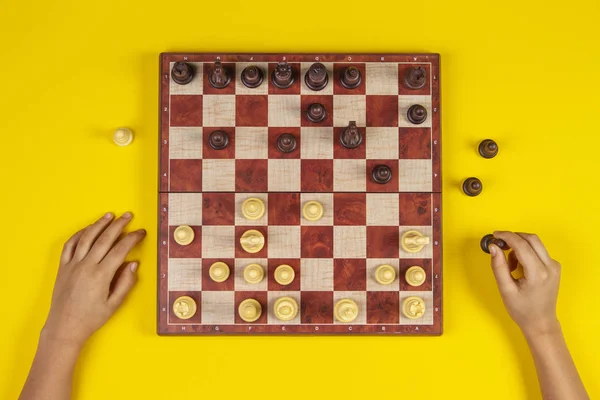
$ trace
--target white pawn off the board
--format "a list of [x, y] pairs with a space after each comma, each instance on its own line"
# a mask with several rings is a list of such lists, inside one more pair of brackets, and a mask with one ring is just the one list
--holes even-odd
[[132, 143], [133, 139], [133, 132], [128, 128], [120, 128], [115, 131], [113, 138], [114, 143], [120, 146], [127, 146]]

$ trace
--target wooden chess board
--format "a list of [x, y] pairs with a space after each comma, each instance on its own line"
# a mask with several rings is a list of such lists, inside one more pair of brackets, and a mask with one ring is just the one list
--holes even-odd
[[[442, 269], [440, 99], [439, 55], [435, 54], [231, 54], [165, 53], [160, 56], [160, 136], [158, 278], [158, 334], [442, 334]], [[310, 65], [318, 61], [327, 67], [329, 83], [322, 91], [311, 91], [303, 78]], [[282, 322], [272, 312], [273, 301], [282, 296], [294, 297], [300, 308], [294, 320]], [[341, 298], [350, 298], [358, 304], [359, 315], [352, 323], [341, 323], [334, 318], [334, 303]], [[432, 240], [418, 253], [408, 253], [398, 244], [403, 233], [414, 228]], [[239, 238], [247, 229], [256, 229], [264, 235], [266, 244], [259, 253], [249, 254], [241, 248]], [[280, 89], [271, 82], [272, 72], [280, 61], [289, 62], [296, 80], [288, 89]], [[245, 298], [254, 298], [262, 305], [262, 316], [252, 324], [242, 321], [236, 309]], [[218, 90], [209, 84], [207, 73], [217, 59], [232, 75], [228, 87]], [[360, 147], [350, 150], [340, 144], [340, 135], [350, 121], [355, 121], [364, 135]], [[266, 205], [265, 215], [257, 220], [246, 220], [239, 207], [249, 196], [261, 199]], [[424, 299], [426, 313], [419, 319], [406, 319], [401, 310], [403, 300], [413, 295]], [[197, 311], [190, 319], [178, 319], [173, 310], [173, 300], [185, 294], [196, 301]], [[174, 82], [170, 71], [177, 60], [191, 64], [195, 71], [194, 79], [184, 86]], [[416, 90], [407, 88], [404, 79], [406, 69], [418, 66], [426, 70], [426, 86]], [[265, 72], [261, 86], [251, 89], [241, 83], [240, 72], [251, 64]], [[340, 84], [339, 74], [350, 64], [361, 70], [362, 82], [356, 89], [347, 89]], [[265, 280], [255, 285], [243, 280], [243, 267], [256, 262], [265, 268]], [[324, 217], [314, 222], [303, 218], [302, 205], [312, 199], [324, 204]], [[216, 260], [227, 263], [232, 273], [224, 283], [213, 282], [207, 270]], [[381, 286], [372, 275], [380, 264], [391, 264], [397, 273], [394, 283]], [[281, 286], [273, 278], [274, 268], [283, 263], [293, 267], [296, 277], [290, 285]], [[175, 242], [172, 234], [178, 225], [190, 225], [195, 233], [193, 243], [183, 247]], [[404, 274], [410, 266], [421, 266], [426, 272], [425, 282], [419, 287], [408, 286]], [[306, 107], [315, 102], [323, 104], [328, 114], [324, 121], [315, 124], [306, 118]], [[391, 167], [392, 181], [382, 185], [371, 180], [372, 168], [380, 163]], [[208, 136], [218, 128], [229, 135], [229, 146], [217, 151], [208, 145]], [[292, 133], [297, 139], [297, 148], [288, 154], [278, 150], [276, 142], [281, 133]], [[407, 119], [407, 109], [417, 103], [427, 109], [427, 120], [416, 126]]]

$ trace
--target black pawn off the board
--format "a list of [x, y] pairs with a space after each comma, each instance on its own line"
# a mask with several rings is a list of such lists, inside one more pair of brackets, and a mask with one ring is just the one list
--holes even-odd
[[216, 130], [211, 133], [208, 140], [209, 144], [213, 149], [217, 150], [221, 150], [225, 148], [226, 148], [229, 143], [229, 138], [226, 132], [225, 132], [221, 130]]
[[319, 91], [323, 89], [327, 86], [328, 82], [328, 76], [326, 67], [320, 63], [313, 63], [309, 68], [305, 76], [305, 83], [311, 90], [315, 91]]
[[478, 178], [474, 177], [471, 177], [466, 179], [463, 183], [462, 188], [464, 193], [469, 196], [473, 197], [479, 195], [482, 191], [482, 183]]
[[253, 65], [251, 65], [243, 69], [241, 76], [241, 80], [244, 85], [249, 88], [255, 88], [261, 85], [263, 78], [263, 73], [261, 69]]
[[323, 105], [319, 103], [312, 103], [308, 108], [306, 115], [307, 115], [308, 120], [309, 120], [314, 123], [318, 123], [322, 121], [326, 118], [326, 111]]
[[495, 238], [493, 234], [485, 234], [487, 235], [483, 236], [480, 242], [481, 249], [485, 252], [489, 254], [490, 253], [489, 248], [489, 244], [493, 244], [499, 247], [500, 249], [505, 250], [509, 250], [510, 248], [505, 241], [501, 239]]
[[290, 87], [294, 82], [294, 78], [292, 69], [290, 65], [286, 62], [279, 62], [275, 68], [272, 73], [271, 78], [272, 83], [277, 87], [281, 89], [285, 89]]
[[340, 83], [347, 89], [352, 89], [357, 88], [361, 84], [362, 80], [362, 75], [359, 69], [353, 66], [349, 66], [342, 71], [340, 78]]
[[175, 62], [171, 71], [171, 76], [174, 82], [180, 85], [185, 85], [191, 82], [195, 74], [193, 66], [187, 63], [183, 62]]
[[494, 140], [490, 139], [485, 139], [479, 144], [478, 149], [480, 155], [485, 158], [489, 159], [495, 157], [498, 153], [498, 146], [496, 142]]
[[208, 72], [208, 78], [209, 82], [213, 87], [218, 89], [222, 89], [228, 86], [231, 81], [231, 77], [226, 69], [220, 61], [216, 61], [213, 66]]
[[427, 111], [425, 107], [421, 105], [417, 104], [415, 104], [410, 107], [407, 112], [407, 118], [411, 123], [416, 124], [422, 124], [427, 118]]

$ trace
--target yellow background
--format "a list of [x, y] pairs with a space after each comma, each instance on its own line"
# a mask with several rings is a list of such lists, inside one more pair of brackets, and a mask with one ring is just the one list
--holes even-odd
[[[107, 211], [136, 213], [132, 228], [147, 227], [149, 237], [134, 256], [141, 260], [138, 285], [117, 315], [88, 344], [77, 367], [75, 393], [81, 399], [182, 399], [186, 398], [303, 399], [405, 398], [508, 399], [539, 398], [534, 368], [524, 341], [504, 311], [485, 255], [478, 249], [480, 236], [496, 228], [537, 232], [564, 269], [558, 310], [567, 340], [592, 398], [600, 396], [597, 374], [600, 334], [598, 284], [600, 278], [598, 189], [599, 183], [598, 129], [600, 80], [599, 6], [597, 1], [420, 1], [400, 2], [354, 1], [135, 1], [34, 1], [0, 0], [0, 213], [0, 305], [0, 398], [15, 399], [25, 378], [48, 307], [61, 246], [70, 234]], [[444, 209], [444, 335], [440, 337], [158, 337], [155, 333], [158, 93], [158, 54], [163, 51], [334, 52], [437, 52], [441, 54]], [[471, 174], [483, 179], [484, 194], [470, 199], [459, 191], [460, 181]], [[477, 156], [476, 144], [486, 136], [498, 140], [501, 154], [491, 161]], [[114, 128], [124, 125], [135, 129], [134, 145], [120, 149], [110, 141]]]

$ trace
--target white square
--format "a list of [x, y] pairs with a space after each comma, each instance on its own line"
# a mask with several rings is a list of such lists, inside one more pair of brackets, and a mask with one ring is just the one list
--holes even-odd
[[368, 226], [395, 226], [399, 225], [399, 195], [396, 193], [366, 193], [366, 218]]
[[[235, 193], [235, 225], [244, 226], [264, 226], [268, 224], [268, 195], [265, 193]], [[265, 211], [264, 215], [260, 218], [256, 220], [250, 220], [245, 218], [241, 210], [243, 202], [250, 198], [257, 198], [263, 201], [265, 207]]]
[[[236, 291], [267, 291], [268, 275], [268, 267], [266, 258], [251, 259], [247, 259], [235, 258], [234, 275], [234, 283]], [[259, 264], [263, 269], [264, 273], [264, 277], [262, 281], [258, 283], [249, 283], [245, 281], [243, 273], [244, 273], [244, 269], [250, 264]]]
[[301, 225], [305, 225], [328, 226], [333, 225], [333, 193], [301, 193], [301, 214], [302, 212], [302, 208], [306, 202], [311, 201], [317, 201], [323, 205], [323, 216], [317, 221], [310, 221], [301, 216]]
[[301, 178], [300, 159], [268, 159], [268, 188], [269, 192], [299, 192], [301, 185]]
[[366, 95], [345, 95], [343, 96], [334, 96], [333, 100], [334, 116], [334, 127], [347, 127], [350, 121], [355, 121], [358, 127], [366, 127]]
[[429, 238], [429, 244], [425, 245], [420, 251], [414, 253], [406, 252], [400, 244], [399, 253], [400, 258], [406, 259], [417, 258], [425, 258], [425, 259], [433, 257], [433, 247], [436, 246], [435, 242], [433, 238], [433, 230], [431, 226], [399, 226], [399, 233], [400, 241], [402, 241], [402, 235], [406, 232], [410, 230], [415, 230], [419, 232], [425, 236]]
[[[367, 280], [367, 291], [399, 291], [399, 283], [400, 279], [399, 275], [399, 259], [374, 259], [369, 258], [366, 260]], [[396, 278], [391, 284], [383, 285], [377, 282], [375, 278], [375, 272], [378, 267], [385, 264], [390, 265], [394, 268], [396, 274]]]
[[177, 84], [172, 78], [171, 72], [173, 67], [175, 63], [171, 61], [169, 72], [170, 85], [169, 90], [170, 94], [175, 95], [203, 95], [203, 63], [199, 62], [185, 62], [192, 66], [194, 70], [194, 77], [188, 84], [182, 85]]
[[398, 69], [398, 63], [366, 63], [366, 95], [397, 95], [399, 92]]
[[432, 192], [432, 161], [429, 159], [401, 159], [399, 162], [399, 192]]
[[[268, 309], [267, 324], [280, 324], [284, 325], [299, 324], [301, 320], [301, 308], [300, 291], [268, 291], [267, 298], [268, 305]], [[298, 312], [296, 316], [292, 320], [286, 321], [282, 321], [276, 318], [273, 311], [275, 302], [282, 297], [290, 297], [294, 299], [297, 303], [298, 307]]]
[[[250, 63], [240, 62], [236, 64], [236, 94], [249, 95], [264, 95], [268, 94], [268, 84], [269, 80], [268, 71], [268, 63], [259, 62], [255, 63]], [[263, 81], [258, 87], [254, 88], [249, 88], [243, 84], [241, 78], [241, 74], [243, 70], [247, 67], [252, 65], [257, 67], [263, 72]]]
[[366, 159], [398, 159], [399, 155], [399, 129], [396, 127], [366, 127]]
[[203, 258], [235, 258], [235, 226], [202, 226], [202, 252]]
[[268, 127], [237, 127], [235, 134], [235, 155], [236, 159], [268, 159]]
[[202, 259], [196, 258], [168, 258], [168, 291], [202, 291]]
[[230, 192], [235, 191], [235, 159], [202, 159], [202, 190], [205, 192], [215, 191], [216, 192]]
[[300, 258], [300, 239], [301, 235], [300, 230], [300, 226], [268, 226], [268, 258]]
[[272, 127], [299, 127], [301, 119], [301, 99], [300, 95], [268, 95], [268, 124]]
[[[355, 325], [360, 324], [366, 324], [367, 304], [366, 291], [333, 291], [334, 308], [337, 301], [348, 298], [354, 301], [358, 306], [358, 315], [356, 319], [349, 324]], [[334, 316], [334, 324], [348, 324], [338, 321]]]
[[[432, 109], [431, 96], [425, 95], [412, 95], [408, 96], [402, 95], [399, 98], [399, 117], [398, 119], [399, 127], [423, 127], [423, 128], [432, 126], [432, 116], [433, 118]], [[407, 117], [407, 113], [409, 108], [414, 104], [418, 104], [424, 106], [427, 111], [427, 118], [423, 123], [419, 124], [414, 124], [409, 121]]]
[[334, 258], [366, 258], [366, 226], [334, 226]]
[[171, 127], [169, 130], [169, 159], [202, 159], [203, 138], [202, 133], [202, 128], [196, 127]]
[[300, 134], [301, 140], [301, 145], [300, 147], [302, 159], [333, 159], [333, 144], [334, 138], [333, 127], [303, 127]]
[[168, 222], [169, 226], [184, 225], [198, 226], [202, 224], [202, 193], [169, 193], [169, 199]]
[[210, 127], [231, 127], [235, 126], [235, 95], [203, 95], [203, 126]]
[[235, 320], [235, 300], [233, 291], [203, 291], [201, 301], [201, 318], [202, 324], [234, 324]]
[[333, 259], [309, 259], [303, 258], [301, 261], [301, 291], [333, 291], [334, 286], [333, 285]]
[[334, 180], [333, 184], [335, 192], [362, 192], [366, 191], [366, 160], [342, 159], [334, 159]]
[[314, 91], [309, 88], [308, 87], [305, 82], [305, 76], [313, 62], [305, 63], [301, 63], [301, 72], [300, 76], [301, 82], [301, 94], [318, 95], [332, 95], [333, 93], [334, 80], [333, 73], [333, 63], [329, 62], [324, 62], [322, 63], [327, 70], [328, 78], [328, 82], [327, 86], [323, 89], [319, 91]]
[[[431, 291], [427, 292], [409, 291], [400, 292], [400, 318], [399, 325], [433, 325], [433, 316], [435, 311], [433, 304], [433, 294]], [[421, 318], [417, 319], [410, 319], [405, 316], [402, 311], [403, 302], [407, 298], [412, 296], [420, 297], [424, 301], [425, 305], [425, 313]]]

